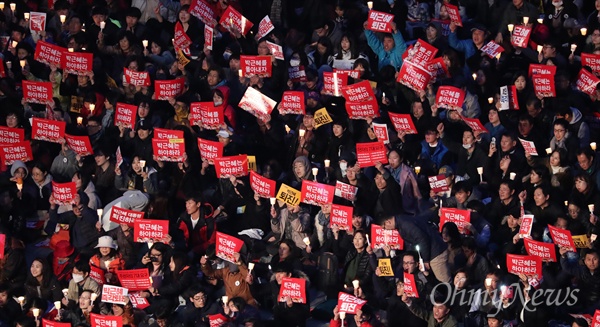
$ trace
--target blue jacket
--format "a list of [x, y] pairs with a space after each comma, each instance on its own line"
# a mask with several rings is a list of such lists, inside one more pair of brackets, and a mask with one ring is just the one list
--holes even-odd
[[398, 71], [401, 66], [403, 61], [402, 56], [405, 51], [406, 51], [407, 47], [401, 33], [397, 32], [392, 34], [395, 43], [395, 47], [390, 51], [385, 51], [383, 45], [382, 41], [375, 35], [375, 33], [369, 30], [365, 30], [365, 35], [367, 39], [369, 45], [373, 51], [378, 57], [379, 62], [379, 69], [387, 65], [391, 65]]
[[474, 55], [476, 53], [477, 49], [471, 39], [459, 40], [457, 36], [456, 32], [452, 33], [450, 33], [448, 38], [449, 44], [451, 47], [458, 51], [460, 51], [464, 53], [467, 59]]
[[441, 141], [438, 141], [438, 145], [432, 155], [429, 152], [429, 145], [424, 139], [421, 143], [421, 152], [419, 158], [423, 160], [430, 160], [435, 166], [438, 170], [442, 165], [442, 161], [444, 157], [448, 151], [447, 146], [443, 145]]

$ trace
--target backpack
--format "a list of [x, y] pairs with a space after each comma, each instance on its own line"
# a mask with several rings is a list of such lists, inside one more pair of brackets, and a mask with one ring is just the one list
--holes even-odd
[[339, 265], [338, 258], [332, 253], [328, 252], [324, 252], [318, 257], [317, 266], [317, 289], [325, 293], [329, 296], [332, 294], [337, 294], [336, 291], [338, 279], [337, 273]]

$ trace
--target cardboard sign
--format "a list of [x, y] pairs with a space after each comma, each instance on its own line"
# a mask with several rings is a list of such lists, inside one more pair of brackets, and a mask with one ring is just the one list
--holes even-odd
[[356, 314], [358, 310], [360, 310], [367, 302], [367, 301], [343, 292], [339, 292], [338, 297], [338, 312], [344, 312], [348, 314]]
[[101, 301], [107, 303], [111, 303], [125, 305], [126, 303], [126, 298], [128, 294], [128, 288], [119, 287], [111, 285], [103, 285]]
[[377, 32], [392, 33], [392, 27], [391, 23], [393, 23], [394, 15], [386, 13], [373, 10], [369, 10], [367, 25], [366, 29]]
[[205, 24], [214, 27], [215, 23], [214, 21], [215, 17], [214, 11], [211, 6], [206, 1], [202, 0], [193, 0], [191, 4], [189, 9], [189, 13], [194, 16], [201, 20]]
[[39, 82], [23, 80], [22, 83], [23, 97], [26, 102], [32, 103], [45, 104], [49, 104], [53, 103], [53, 97], [52, 82]]
[[455, 110], [462, 107], [464, 100], [465, 96], [465, 92], [457, 87], [449, 86], [440, 86], [436, 94], [436, 103], [438, 107], [445, 108], [451, 110]]
[[504, 50], [504, 48], [503, 47], [492, 40], [482, 47], [481, 50], [484, 53], [490, 58], [496, 58], [501, 55], [501, 54]]
[[54, 199], [54, 203], [59, 205], [63, 205], [74, 204], [77, 193], [76, 182], [58, 183], [52, 181], [52, 195]]
[[292, 114], [305, 115], [305, 99], [304, 92], [300, 91], [286, 91], [283, 93], [282, 100], [278, 107], [279, 112], [281, 115]]
[[335, 196], [337, 196], [345, 199], [349, 201], [355, 201], [358, 190], [358, 187], [338, 181], [336, 181], [335, 192]]
[[405, 61], [402, 66], [398, 75], [397, 82], [398, 82], [417, 92], [425, 90], [431, 78], [431, 75], [428, 70], [424, 68], [410, 62]]
[[205, 24], [204, 31], [204, 38], [205, 42], [204, 45], [207, 49], [212, 50], [213, 50], [214, 30], [213, 28], [208, 25]]
[[501, 103], [500, 111], [512, 109], [515, 110], [519, 110], [519, 103], [518, 103], [516, 87], [514, 84], [509, 86], [504, 86], [500, 88], [500, 105]]
[[183, 93], [184, 88], [185, 84], [185, 77], [181, 77], [173, 80], [156, 80], [154, 85], [155, 93], [156, 100], [167, 100], [170, 98], [175, 98]]
[[532, 29], [533, 28], [522, 25], [515, 25], [511, 37], [511, 43], [514, 47], [519, 48], [526, 48], [529, 42], [529, 39], [531, 35]]
[[126, 288], [130, 291], [143, 291], [148, 289], [151, 285], [149, 276], [149, 272], [147, 268], [141, 268], [143, 269], [125, 270], [116, 270], [119, 282], [122, 287]]
[[46, 23], [47, 17], [46, 13], [42, 12], [30, 12], [29, 24], [29, 28], [31, 32], [36, 31], [38, 32], [45, 31], [46, 27]]
[[[306, 82], [306, 74], [305, 70], [303, 66], [295, 66], [297, 67], [292, 67], [288, 68], [288, 75], [290, 80], [294, 83]], [[325, 71], [324, 74], [326, 73]]]
[[213, 315], [208, 315], [209, 321], [209, 327], [220, 327], [224, 326], [228, 323], [229, 319], [222, 314], [215, 314]]
[[66, 49], [50, 43], [40, 40], [39, 40], [36, 45], [34, 56], [35, 60], [43, 63], [49, 65], [54, 65], [60, 68], [62, 55]]
[[429, 176], [428, 179], [431, 191], [435, 193], [447, 192], [449, 190], [449, 186], [446, 180], [446, 176], [442, 174], [441, 175], [433, 176]]
[[255, 37], [259, 40], [261, 39], [270, 33], [275, 28], [273, 24], [268, 15], [267, 15], [259, 22], [259, 26], [258, 31]]
[[439, 78], [445, 78], [449, 77], [449, 72], [447, 67], [443, 60], [443, 57], [439, 57], [432, 60], [428, 63], [426, 65], [427, 70], [432, 77], [433, 81], [437, 80]]
[[396, 250], [400, 250], [404, 249], [404, 241], [399, 233], [397, 229], [389, 230], [384, 229], [380, 226], [375, 224], [371, 224], [371, 229], [372, 245], [374, 249], [378, 249], [383, 247], [387, 245], [392, 249]]
[[93, 155], [93, 150], [92, 146], [90, 142], [89, 136], [85, 135], [86, 136], [77, 136], [65, 134], [65, 138], [68, 145], [74, 152], [83, 157], [84, 156]]
[[131, 227], [134, 227], [135, 221], [144, 219], [144, 212], [143, 212], [121, 208], [115, 205], [111, 209], [110, 221], [114, 222], [118, 224], [125, 224]]
[[239, 253], [244, 243], [243, 241], [235, 237], [216, 231], [216, 256], [228, 262], [235, 263], [234, 253]]
[[254, 56], [240, 55], [240, 68], [243, 72], [243, 76], [247, 78], [254, 76], [265, 77], [272, 77], [272, 57], [267, 55], [268, 56]]
[[381, 124], [377, 123], [372, 123], [372, 127], [375, 134], [378, 140], [379, 141], [384, 143], [385, 144], [389, 144], [389, 135], [387, 125], [384, 123]]
[[181, 49], [177, 49], [176, 52], [176, 57], [178, 64], [184, 67], [188, 64], [189, 64], [190, 60], [186, 57], [186, 53], [189, 52], [189, 48], [187, 48], [183, 50]]
[[86, 75], [92, 71], [93, 63], [93, 53], [73, 52], [63, 51], [61, 59], [61, 67], [63, 68], [63, 72], [66, 73], [78, 75]]
[[201, 159], [210, 161], [208, 162], [213, 164], [214, 159], [223, 156], [223, 150], [224, 146], [221, 142], [215, 141], [206, 140], [198, 137], [198, 146], [200, 153]]
[[528, 276], [542, 276], [542, 260], [538, 257], [531, 256], [527, 255], [522, 255], [506, 254], [506, 262], [507, 268], [509, 273], [513, 274], [518, 275], [522, 273]]
[[266, 198], [270, 198], [275, 197], [276, 193], [276, 182], [273, 180], [267, 178], [260, 175], [254, 171], [250, 171], [250, 183], [251, 189], [261, 197]]
[[593, 74], [586, 70], [582, 68], [578, 74], [578, 78], [576, 82], [576, 87], [581, 91], [589, 95], [595, 95], [597, 85], [600, 83], [600, 79]]
[[534, 215], [523, 215], [521, 222], [519, 231], [519, 235], [522, 237], [530, 236], [533, 225], [534, 219]]
[[[360, 82], [350, 85], [342, 86], [341, 91], [343, 96], [347, 102], [365, 102], [370, 100], [374, 98], [374, 93], [372, 88], [368, 80], [364, 80]], [[335, 73], [333, 74], [340, 75]]]
[[181, 23], [181, 22], [178, 21], [175, 26], [173, 42], [175, 49], [187, 49], [192, 43], [191, 39], [190, 38], [186, 33]]
[[488, 130], [481, 124], [480, 120], [475, 118], [471, 119], [471, 118], [462, 117], [466, 125], [470, 127], [474, 134], [475, 133], [488, 133]]
[[407, 134], [418, 134], [417, 130], [410, 115], [411, 114], [399, 114], [388, 112], [389, 116], [392, 123], [396, 131], [399, 132], [403, 131]]
[[548, 227], [550, 235], [554, 243], [560, 247], [565, 247], [569, 249], [569, 251], [575, 251], [576, 247], [573, 241], [573, 239], [570, 231], [563, 229], [555, 227], [549, 224]]
[[331, 207], [329, 223], [330, 228], [336, 226], [341, 230], [352, 231], [353, 207], [340, 205], [336, 204], [332, 204]]
[[344, 86], [348, 85], [348, 74], [342, 74], [335, 72], [323, 72], [323, 93], [327, 95], [336, 96], [336, 97], [341, 95], [341, 90]]
[[376, 99], [374, 97], [369, 100], [364, 102], [355, 102], [345, 101], [345, 107], [347, 112], [350, 119], [363, 119], [379, 117], [379, 106]]
[[525, 248], [528, 255], [540, 258], [543, 261], [557, 262], [555, 247], [555, 244], [536, 241], [529, 238], [525, 238], [524, 241]]
[[214, 130], [218, 130], [224, 123], [224, 115], [223, 108], [219, 107], [215, 107], [213, 102], [212, 101], [208, 102], [194, 102], [190, 104], [190, 113], [188, 117], [191, 125], [199, 126], [205, 129]]
[[578, 248], [589, 248], [590, 244], [590, 241], [586, 234], [582, 234], [584, 235], [576, 235], [572, 236], [573, 241], [577, 249]]
[[241, 108], [247, 111], [259, 119], [265, 122], [270, 120], [270, 115], [272, 111], [275, 107], [277, 103], [273, 100], [252, 87], [248, 87], [238, 105]]
[[300, 202], [301, 194], [301, 192], [287, 185], [282, 183], [279, 189], [277, 194], [276, 199], [280, 200], [289, 205], [294, 206], [298, 206]]
[[135, 127], [136, 121], [137, 110], [137, 106], [130, 104], [123, 103], [117, 102], [115, 111], [114, 126], [121, 126], [125, 128], [133, 129]]
[[214, 160], [215, 169], [217, 174], [217, 178], [228, 178], [231, 176], [239, 177], [248, 175], [248, 160], [246, 155], [239, 155], [237, 156], [231, 156], [216, 158]]
[[419, 298], [419, 296], [414, 276], [413, 274], [404, 272], [403, 274], [404, 286], [404, 293], [409, 297]]
[[448, 208], [444, 207], [440, 209], [440, 218], [439, 231], [441, 232], [444, 224], [448, 222], [452, 222], [456, 224], [460, 233], [465, 234], [469, 231], [465, 228], [465, 224], [470, 223], [470, 211], [466, 210], [462, 210], [454, 208]]
[[539, 64], [530, 64], [529, 66], [528, 75], [530, 78], [534, 75], [555, 75], [556, 73], [557, 68], [558, 67], [554, 66]]
[[42, 327], [71, 327], [71, 323], [66, 323], [60, 322], [53, 320], [48, 320], [44, 318], [42, 318]]
[[158, 161], [175, 162], [182, 162], [184, 158], [185, 152], [185, 146], [184, 139], [168, 139], [170, 140], [153, 139], [152, 142], [153, 149], [153, 153]]
[[271, 54], [278, 60], [285, 60], [282, 46], [268, 41], [266, 41], [266, 43], [269, 48]]
[[90, 317], [91, 327], [121, 327], [123, 326], [122, 321], [122, 316], [115, 316], [103, 315], [92, 313], [90, 313]]
[[129, 298], [131, 302], [133, 307], [142, 310], [150, 306], [150, 305], [146, 298], [141, 297], [139, 293], [135, 292], [137, 293], [133, 293], [129, 294]]
[[387, 157], [387, 150], [383, 142], [371, 142], [369, 143], [357, 143], [356, 146], [357, 161], [361, 167], [365, 167], [374, 166], [376, 162], [380, 162], [385, 165], [388, 162]]
[[0, 144], [13, 144], [23, 142], [25, 133], [24, 129], [20, 128], [12, 128], [4, 126], [0, 126]]
[[519, 140], [522, 145], [524, 149], [526, 154], [528, 154], [532, 156], [538, 156], [537, 150], [534, 142], [533, 141], [529, 141], [519, 138]]
[[451, 21], [452, 22], [457, 26], [463, 27], [462, 20], [460, 15], [459, 8], [455, 5], [453, 5], [449, 3], [445, 3], [444, 5], [446, 8], [449, 17]]
[[554, 75], [543, 75], [537, 74], [532, 76], [533, 85], [534, 87], [534, 91], [537, 96], [541, 98], [548, 97], [556, 97], [556, 92], [554, 80]]
[[586, 66], [591, 68], [593, 72], [597, 74], [600, 73], [600, 54], [596, 54], [584, 53], [582, 51], [581, 56], [581, 62], [582, 66]]
[[394, 275], [393, 269], [391, 263], [391, 259], [389, 258], [378, 258], [379, 277], [393, 277]]
[[317, 129], [322, 126], [333, 122], [333, 121], [326, 108], [321, 108], [314, 113], [314, 123], [315, 129]]
[[147, 87], [151, 85], [150, 77], [148, 72], [144, 71], [139, 72], [127, 69], [125, 66], [124, 69], [125, 82], [130, 85]]
[[93, 279], [97, 283], [100, 285], [104, 285], [106, 283], [105, 274], [104, 270], [100, 268], [93, 265], [90, 265], [90, 270], [89, 277]]
[[302, 182], [301, 193], [301, 202], [313, 205], [328, 204], [333, 202], [334, 192], [335, 194], [335, 189], [333, 186], [312, 181], [305, 180]]
[[141, 243], [153, 242], [162, 240], [168, 234], [169, 230], [169, 220], [158, 220], [142, 219], [134, 221], [134, 241]]
[[31, 147], [29, 141], [18, 142], [20, 143], [7, 144], [0, 146], [0, 162], [4, 165], [12, 165], [15, 161], [19, 160], [23, 162], [27, 162], [33, 160], [33, 156]]
[[286, 302], [287, 297], [291, 298], [293, 303], [307, 303], [306, 290], [306, 279], [302, 278], [296, 278], [284, 277], [282, 280], [280, 290], [278, 296], [278, 302]]
[[253, 25], [254, 24], [231, 6], [228, 6], [226, 10], [221, 17], [218, 23], [227, 29], [234, 28], [239, 31], [242, 35], [246, 35], [249, 32]]
[[422, 68], [426, 67], [427, 63], [431, 61], [434, 58], [438, 51], [438, 49], [423, 40], [418, 39], [413, 45], [409, 47], [403, 55], [404, 60]]

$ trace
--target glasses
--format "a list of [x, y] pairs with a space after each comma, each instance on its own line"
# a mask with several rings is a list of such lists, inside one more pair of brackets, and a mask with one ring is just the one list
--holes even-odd
[[193, 300], [198, 301], [202, 301], [206, 300], [207, 296], [205, 295], [201, 296], [195, 296], [194, 295]]

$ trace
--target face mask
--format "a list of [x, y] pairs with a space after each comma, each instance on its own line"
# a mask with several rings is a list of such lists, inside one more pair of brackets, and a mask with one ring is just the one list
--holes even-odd
[[292, 59], [290, 60], [290, 64], [292, 67], [296, 67], [300, 65], [300, 60], [298, 59]]
[[341, 162], [340, 161], [339, 166], [342, 171], [346, 171], [347, 169], [347, 163], [345, 162]]
[[83, 275], [79, 274], [72, 274], [72, 278], [74, 282], [78, 283], [82, 281], [83, 281], [84, 278]]
[[217, 107], [222, 105], [222, 101], [217, 101], [219, 102], [214, 102], [214, 106], [218, 106]]
[[230, 52], [225, 52], [223, 53], [223, 57], [225, 60], [229, 60], [230, 56], [231, 58], [232, 53]]
[[463, 148], [468, 150], [469, 149], [472, 147], [472, 144], [463, 144], [463, 146], [462, 144]]
[[551, 3], [553, 4], [553, 6], [557, 7], [561, 7], [563, 5], [563, 1], [558, 1], [560, 2], [555, 2]]

